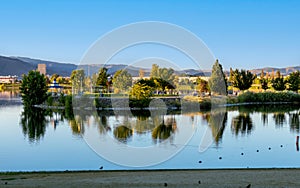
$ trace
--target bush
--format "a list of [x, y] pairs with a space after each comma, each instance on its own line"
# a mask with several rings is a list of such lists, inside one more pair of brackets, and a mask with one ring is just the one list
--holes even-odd
[[296, 102], [296, 103], [300, 102], [300, 95], [296, 93], [290, 92], [267, 92], [259, 93], [247, 92], [238, 96], [238, 102], [242, 103], [249, 102], [263, 102], [261, 103], [270, 102]]

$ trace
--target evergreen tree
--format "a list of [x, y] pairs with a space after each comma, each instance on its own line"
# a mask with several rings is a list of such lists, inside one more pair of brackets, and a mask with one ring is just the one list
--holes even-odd
[[211, 78], [209, 80], [209, 87], [213, 93], [223, 95], [227, 95], [227, 81], [223, 72], [223, 69], [221, 63], [220, 65], [218, 60], [217, 59], [214, 65], [213, 64]]
[[268, 85], [269, 82], [268, 79], [264, 78], [260, 78], [260, 80], [261, 86], [263, 90], [267, 90], [269, 88]]
[[298, 71], [294, 72], [292, 72], [289, 76], [287, 81], [289, 85], [289, 90], [294, 91], [298, 93], [298, 91], [300, 88], [300, 72]]
[[243, 70], [239, 71], [237, 68], [233, 73], [232, 78], [232, 85], [237, 88], [243, 91], [249, 89], [251, 86], [253, 82], [256, 77], [257, 76], [253, 75], [250, 71]]
[[261, 86], [263, 90], [267, 90], [269, 88], [268, 85], [269, 81], [267, 75], [269, 74], [266, 74], [266, 79], [265, 76], [263, 68], [261, 71], [260, 79], [259, 79]]
[[106, 86], [108, 81], [108, 77], [109, 75], [107, 73], [107, 68], [103, 67], [99, 69], [98, 76], [96, 84], [99, 86]]
[[277, 91], [282, 91], [286, 89], [286, 83], [287, 83], [283, 76], [281, 76], [280, 71], [277, 71], [276, 74], [276, 78], [273, 78], [271, 82], [272, 82], [272, 87]]
[[38, 105], [43, 103], [47, 98], [47, 91], [48, 89], [46, 79], [44, 75], [37, 71], [30, 71], [27, 75], [23, 75], [22, 83], [20, 89], [22, 100], [25, 107], [30, 107], [34, 105]]

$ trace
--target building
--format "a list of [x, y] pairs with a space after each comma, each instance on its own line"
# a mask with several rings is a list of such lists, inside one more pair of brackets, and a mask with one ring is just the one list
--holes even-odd
[[42, 74], [46, 75], [46, 64], [38, 64], [38, 66], [37, 71], [38, 71]]
[[12, 76], [8, 75], [10, 76], [0, 76], [0, 83], [15, 83], [17, 80], [17, 76]]

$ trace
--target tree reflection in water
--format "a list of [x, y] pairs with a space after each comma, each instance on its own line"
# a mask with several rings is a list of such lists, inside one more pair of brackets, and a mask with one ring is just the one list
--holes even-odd
[[237, 134], [238, 136], [239, 132], [243, 135], [246, 134], [250, 134], [253, 128], [253, 122], [251, 118], [249, 113], [245, 113], [240, 112], [240, 114], [232, 119], [232, 122], [231, 127], [233, 132], [234, 132], [236, 136]]
[[134, 125], [137, 134], [143, 134], [149, 131], [149, 130], [153, 130], [151, 128], [153, 125], [154, 124], [149, 121], [149, 117], [145, 116], [137, 116], [135, 124], [135, 127]]
[[44, 135], [46, 131], [46, 127], [47, 123], [48, 123], [46, 119], [47, 111], [43, 109], [31, 107], [24, 107], [21, 115], [21, 119], [20, 123], [22, 127], [23, 133], [26, 137], [27, 135], [30, 142], [35, 142], [40, 140]]
[[278, 112], [273, 114], [273, 118], [275, 122], [275, 125], [278, 126], [282, 126], [285, 122], [286, 124], [286, 117], [284, 112]]
[[99, 133], [102, 134], [106, 134], [108, 130], [109, 131], [112, 129], [108, 126], [107, 119], [109, 117], [100, 114], [98, 113], [96, 114], [94, 114], [94, 118], [95, 122], [94, 122], [98, 127]]
[[115, 138], [121, 142], [126, 143], [131, 136], [132, 136], [133, 132], [133, 131], [126, 126], [125, 126], [121, 125], [123, 126], [119, 126], [115, 128], [113, 133], [114, 133]]
[[290, 113], [289, 116], [290, 129], [295, 132], [299, 132], [300, 119], [299, 116], [300, 115], [299, 112], [294, 112], [296, 113]]
[[267, 125], [268, 123], [268, 113], [262, 112], [261, 114], [261, 118], [263, 125]]
[[177, 127], [176, 121], [174, 117], [170, 118], [167, 118], [167, 119], [165, 122], [163, 117], [163, 122], [155, 127], [152, 131], [152, 138], [155, 143], [157, 143], [165, 140], [172, 137], [169, 137], [176, 131]]
[[227, 123], [227, 114], [226, 110], [220, 110], [220, 111], [208, 113], [211, 114], [207, 117], [205, 118], [208, 118], [208, 124], [211, 129], [213, 138], [217, 146], [219, 146], [218, 145], [222, 138], [223, 133]]

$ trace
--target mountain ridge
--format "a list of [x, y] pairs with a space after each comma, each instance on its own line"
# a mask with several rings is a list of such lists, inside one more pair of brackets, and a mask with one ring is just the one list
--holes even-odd
[[[47, 74], [51, 75], [55, 73], [62, 76], [66, 76], [66, 77], [70, 76], [72, 71], [81, 68], [85, 70], [86, 74], [91, 75], [98, 72], [99, 68], [103, 67], [103, 64], [80, 65], [76, 65], [71, 63], [63, 63], [52, 61], [31, 58], [25, 57], [17, 57], [15, 56], [11, 57], [1, 56], [0, 54], [0, 76], [15, 75], [19, 77], [23, 74], [27, 74], [31, 70], [36, 70], [38, 64], [46, 64], [47, 70]], [[126, 64], [109, 64], [104, 66], [108, 69], [108, 75], [112, 75], [118, 70], [125, 69], [133, 76], [139, 76], [139, 70], [143, 69], [145, 73], [145, 76], [150, 76], [150, 68], [143, 68], [125, 65]], [[282, 68], [270, 67], [258, 68], [250, 70], [253, 73], [259, 75], [263, 69], [265, 73], [268, 72], [270, 73], [274, 71], [275, 72], [279, 70], [282, 74], [282, 75], [286, 75], [298, 70], [300, 72], [300, 66], [287, 66], [289, 67]], [[187, 69], [185, 70], [177, 70], [173, 71], [178, 75], [183, 74], [202, 76], [210, 76], [210, 70], [203, 70]], [[229, 71], [224, 72], [228, 75]]]

